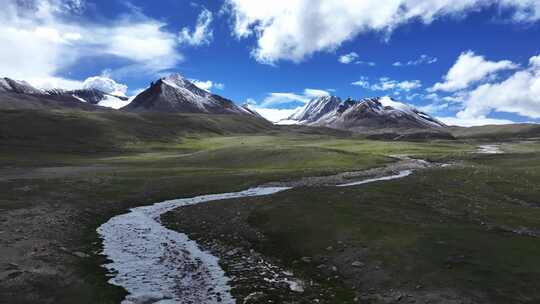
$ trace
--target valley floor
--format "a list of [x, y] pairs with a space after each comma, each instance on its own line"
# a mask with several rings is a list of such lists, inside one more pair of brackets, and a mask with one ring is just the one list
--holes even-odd
[[[460, 300], [476, 303], [534, 303], [539, 301], [538, 237], [539, 219], [540, 146], [534, 142], [502, 145], [506, 154], [475, 155], [476, 143], [442, 141], [425, 143], [388, 142], [305, 134], [261, 134], [241, 136], [194, 136], [177, 143], [148, 145], [132, 153], [51, 153], [35, 151], [1, 151], [0, 159], [0, 303], [119, 303], [126, 292], [109, 284], [96, 228], [115, 215], [125, 213], [129, 208], [181, 197], [236, 191], [276, 181], [298, 181], [306, 178], [381, 167], [397, 161], [387, 155], [403, 154], [438, 162], [453, 162], [455, 166], [419, 171], [404, 179], [338, 189], [310, 184], [274, 196], [223, 201], [182, 208], [165, 216], [171, 226], [188, 234], [203, 245], [215, 243], [224, 248], [238, 249], [231, 260], [243, 252], [254, 254], [300, 276], [308, 284], [303, 293], [280, 294], [278, 299], [293, 302], [317, 300], [328, 303], [344, 303], [358, 300], [370, 303], [399, 300], [416, 301], [431, 299], [432, 303]], [[239, 284], [233, 291], [239, 299], [257, 291]], [[222, 260], [222, 268], [231, 272], [228, 258]], [[259, 300], [268, 295], [255, 294]]]

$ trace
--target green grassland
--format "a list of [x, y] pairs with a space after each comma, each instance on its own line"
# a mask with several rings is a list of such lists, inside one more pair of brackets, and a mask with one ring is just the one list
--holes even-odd
[[[346, 229], [355, 242], [375, 242], [389, 249], [388, 254], [377, 257], [389, 263], [402, 262], [401, 257], [416, 258], [411, 252], [432, 250], [430, 243], [440, 233], [450, 245], [459, 232], [472, 243], [477, 239], [485, 240], [494, 250], [503, 247], [502, 236], [496, 233], [493, 239], [485, 238], [486, 233], [474, 221], [453, 216], [447, 227], [434, 221], [440, 210], [428, 203], [434, 198], [453, 197], [440, 201], [449, 204], [447, 209], [457, 213], [468, 211], [464, 204], [478, 201], [481, 207], [473, 208], [475, 216], [489, 219], [491, 225], [514, 227], [519, 223], [532, 229], [537, 227], [535, 208], [515, 203], [517, 199], [533, 204], [538, 196], [535, 187], [537, 170], [536, 143], [507, 143], [504, 148], [517, 154], [476, 158], [471, 154], [476, 148], [475, 140], [408, 142], [367, 140], [349, 133], [321, 128], [277, 127], [261, 120], [227, 115], [147, 114], [107, 112], [2, 110], [0, 116], [0, 236], [2, 256], [0, 268], [14, 262], [25, 270], [15, 278], [0, 282], [0, 298], [12, 303], [117, 303], [125, 292], [106, 283], [106, 275], [99, 265], [105, 261], [99, 254], [100, 244], [95, 229], [111, 217], [133, 207], [173, 198], [240, 190], [267, 182], [377, 167], [395, 161], [388, 155], [405, 154], [437, 161], [465, 161], [468, 169], [447, 169], [422, 173], [401, 181], [339, 191], [323, 188], [317, 191], [300, 189], [263, 199], [266, 203], [252, 215], [259, 228], [273, 236], [272, 241], [288, 261], [300, 254], [314, 253]], [[509, 235], [507, 239], [517, 246], [514, 253], [523, 270], [536, 252], [529, 240]], [[37, 258], [32, 254], [38, 241], [46, 242], [43, 257]], [[435, 265], [442, 253], [423, 261], [417, 265]], [[88, 253], [90, 258], [80, 259], [68, 253], [75, 251]], [[407, 275], [410, 279], [423, 272], [415, 267]], [[470, 276], [468, 268], [461, 274], [482, 281], [483, 276]], [[260, 244], [268, 254], [277, 255], [268, 245]], [[331, 232], [317, 236], [317, 230], [323, 227]], [[290, 220], [285, 231], [275, 227]], [[358, 209], [359, 203], [371, 205], [367, 210]], [[536, 279], [535, 269], [531, 265], [529, 274]], [[326, 206], [328, 199], [341, 203]], [[508, 269], [511, 265], [500, 264], [501, 269]], [[461, 224], [451, 229], [453, 220]], [[411, 216], [420, 222], [407, 222]], [[440, 280], [451, 280], [443, 273]], [[479, 261], [489, 266], [492, 260]], [[389, 271], [399, 271], [393, 265]], [[408, 216], [396, 218], [400, 213]], [[374, 251], [374, 257], [382, 253]]]
[[[254, 248], [304, 276], [305, 281], [314, 280], [333, 287], [337, 296], [329, 303], [353, 303], [353, 299], [362, 294], [384, 294], [391, 290], [399, 290], [413, 294], [434, 294], [474, 303], [538, 303], [540, 299], [540, 264], [538, 260], [540, 249], [540, 151], [529, 152], [538, 143], [509, 144], [514, 153], [495, 155], [471, 155], [462, 158], [459, 165], [420, 171], [405, 179], [337, 189], [332, 187], [295, 189], [272, 196], [213, 203], [204, 212], [219, 214], [221, 218], [234, 218], [233, 212], [248, 212], [247, 223], [265, 235], [264, 240], [251, 241]], [[172, 227], [201, 236], [213, 233], [205, 230], [212, 226], [212, 218], [185, 210], [193, 207], [184, 207], [182, 213], [167, 215]], [[340, 279], [328, 282], [320, 267], [326, 263], [337, 266]], [[204, 216], [200, 220], [211, 224], [204, 227], [182, 222], [186, 212], [190, 216]], [[234, 242], [234, 228], [224, 228], [213, 236], [227, 235], [223, 242]], [[360, 261], [368, 266], [360, 270], [350, 266], [353, 261]], [[315, 263], [298, 263], [302, 257], [314, 257]], [[447, 303], [439, 299], [436, 303]]]

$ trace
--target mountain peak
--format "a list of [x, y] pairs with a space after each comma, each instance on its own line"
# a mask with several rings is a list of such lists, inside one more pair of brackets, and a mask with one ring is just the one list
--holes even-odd
[[286, 120], [292, 120], [302, 122], [309, 122], [314, 121], [318, 119], [334, 109], [341, 103], [341, 98], [334, 96], [320, 96], [312, 99], [303, 107], [296, 112], [292, 115]]
[[153, 82], [150, 87], [138, 95], [130, 104], [122, 109], [135, 112], [149, 111], [158, 112], [181, 113], [231, 114], [251, 115], [255, 114], [236, 104], [230, 100], [201, 89], [180, 74], [171, 74], [171, 75], [161, 78], [157, 82]]
[[324, 126], [345, 129], [359, 130], [364, 129], [393, 128], [435, 128], [446, 127], [443, 123], [427, 114], [420, 111], [411, 106], [386, 96], [367, 98], [356, 100], [349, 98], [343, 101], [338, 97], [332, 96], [326, 96], [313, 99], [302, 108], [288, 118], [288, 121], [295, 121], [300, 124]]
[[160, 80], [165, 83], [172, 86], [176, 86], [185, 87], [188, 83], [191, 84], [191, 82], [178, 73], [174, 73], [167, 76], [161, 78]]

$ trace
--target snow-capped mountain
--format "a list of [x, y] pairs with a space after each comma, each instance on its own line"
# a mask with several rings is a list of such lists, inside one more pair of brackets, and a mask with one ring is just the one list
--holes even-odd
[[409, 105], [396, 101], [389, 97], [366, 98], [361, 100], [348, 99], [343, 101], [336, 97], [320, 97], [312, 100], [288, 119], [301, 124], [317, 126], [323, 126], [340, 129], [355, 130], [381, 129], [388, 128], [441, 128], [446, 126], [441, 122], [429, 115], [416, 109]]
[[339, 97], [331, 96], [324, 96], [322, 97], [314, 98], [305, 106], [288, 118], [289, 120], [307, 123], [314, 122], [321, 118], [321, 117], [337, 108], [342, 102]]
[[28, 94], [33, 94], [37, 95], [42, 94], [47, 94], [42, 90], [38, 89], [32, 86], [25, 81], [14, 80], [9, 78], [0, 78], [0, 92], [5, 93]]
[[138, 95], [130, 104], [123, 108], [123, 110], [136, 112], [153, 111], [155, 112], [188, 113], [229, 114], [254, 115], [252, 110], [237, 105], [230, 100], [209, 92], [198, 87], [190, 81], [178, 74], [172, 74], [172, 75], [162, 78], [151, 84], [149, 88]]
[[75, 98], [80, 101], [89, 103], [95, 105], [112, 108], [118, 109], [125, 106], [129, 103], [129, 98], [124, 96], [117, 95], [106, 93], [102, 91], [97, 89], [89, 88], [90, 89], [68, 90], [56, 89], [52, 90], [48, 90], [47, 93], [51, 95], [62, 96], [71, 96]]
[[[36, 88], [24, 81], [15, 80], [8, 78], [0, 78], [0, 94], [3, 94], [2, 106], [13, 108], [44, 108], [71, 107], [80, 108], [83, 103], [87, 105], [81, 107], [92, 110], [92, 106], [99, 106], [111, 108], [119, 108], [125, 106], [129, 101], [128, 97], [111, 94], [106, 93], [97, 89], [90, 88], [75, 90], [66, 90], [58, 88], [48, 90], [44, 90]], [[18, 99], [21, 102], [13, 102]]]

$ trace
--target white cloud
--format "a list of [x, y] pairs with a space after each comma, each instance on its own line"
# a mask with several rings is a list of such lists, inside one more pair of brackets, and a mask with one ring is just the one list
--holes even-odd
[[[304, 104], [310, 101], [311, 99], [319, 97], [330, 96], [330, 89], [326, 90], [307, 88], [303, 90], [303, 94], [299, 94], [291, 92], [285, 92], [269, 93], [260, 103], [252, 99], [248, 99], [247, 103], [255, 110], [268, 120], [274, 122], [280, 121], [289, 117], [303, 105], [297, 105], [298, 104]], [[293, 104], [297, 106], [294, 109], [284, 107], [289, 106]]]
[[338, 61], [343, 64], [348, 64], [352, 63], [356, 60], [357, 60], [359, 56], [358, 55], [356, 52], [353, 52], [346, 54], [339, 57]]
[[330, 94], [328, 91], [319, 89], [312, 89], [306, 88], [304, 91], [304, 95], [308, 97], [315, 97], [330, 96]]
[[258, 106], [264, 108], [269, 108], [285, 104], [292, 103], [306, 103], [314, 98], [326, 96], [331, 96], [330, 92], [327, 90], [307, 88], [303, 90], [303, 94], [299, 94], [291, 92], [280, 92], [270, 93]]
[[266, 119], [270, 121], [275, 123], [276, 122], [286, 119], [296, 112], [297, 110], [301, 108], [302, 107], [298, 107], [294, 109], [286, 109], [266, 108], [262, 108], [255, 106], [251, 106], [249, 107], [256, 111], [262, 116]]
[[415, 60], [411, 60], [406, 62], [402, 62], [398, 61], [393, 63], [393, 66], [399, 67], [406, 66], [413, 66], [425, 64], [432, 64], [437, 62], [439, 58], [435, 57], [429, 56], [425, 54], [422, 54], [419, 58]]
[[176, 60], [182, 57], [175, 52], [176, 43], [173, 34], [162, 30], [167, 24], [152, 20], [136, 21], [125, 19], [111, 27], [103, 27], [101, 26], [91, 29], [92, 33], [85, 31], [89, 43], [103, 47], [102, 51], [94, 49], [94, 53], [98, 53], [97, 56], [101, 52], [125, 58], [141, 63], [145, 63], [163, 59], [168, 56], [173, 56]]
[[528, 64], [514, 72], [503, 80], [498, 80], [492, 77], [487, 77], [487, 82], [482, 82], [477, 86], [472, 85], [470, 89], [460, 91], [453, 93], [453, 95], [442, 97], [434, 93], [425, 96], [435, 101], [434, 106], [438, 103], [448, 102], [449, 107], [454, 107], [454, 111], [458, 111], [455, 117], [446, 117], [440, 118], [448, 124], [453, 124], [467, 126], [489, 124], [501, 124], [512, 123], [512, 121], [505, 119], [494, 119], [489, 117], [493, 112], [506, 113], [511, 113], [535, 119], [540, 118], [540, 55], [529, 58]]
[[350, 84], [374, 91], [384, 91], [393, 90], [409, 92], [409, 91], [420, 88], [422, 85], [420, 81], [416, 80], [398, 81], [390, 79], [386, 77], [379, 78], [378, 82], [373, 84], [369, 82], [367, 77], [361, 77], [361, 79]]
[[432, 103], [427, 105], [421, 106], [417, 106], [418, 109], [423, 112], [431, 114], [434, 114], [444, 110], [448, 109], [449, 105], [448, 103]]
[[212, 12], [204, 8], [198, 17], [196, 25], [194, 30], [192, 32], [188, 27], [184, 27], [179, 34], [178, 39], [181, 44], [186, 44], [194, 46], [204, 45], [210, 43], [213, 37], [213, 30], [210, 28], [213, 18]]
[[110, 78], [101, 76], [93, 76], [95, 77], [90, 77], [85, 80], [82, 85], [83, 89], [96, 89], [109, 94], [120, 96], [125, 96], [128, 88], [127, 85], [117, 83], [117, 82]]
[[540, 55], [530, 58], [528, 67], [519, 70], [503, 81], [483, 84], [467, 93], [464, 104], [465, 108], [456, 115], [461, 118], [470, 118], [486, 116], [493, 111], [513, 113], [532, 118], [540, 118]]
[[47, 76], [45, 77], [37, 77], [25, 78], [27, 82], [33, 86], [42, 89], [51, 89], [60, 88], [68, 90], [72, 90], [81, 89], [83, 86], [83, 81], [74, 80], [57, 77]]
[[371, 66], [371, 67], [376, 65], [376, 63], [375, 62], [367, 61], [356, 61], [355, 64], [360, 65], [364, 65]]
[[262, 63], [273, 64], [281, 60], [287, 60], [298, 62], [319, 51], [334, 51], [344, 42], [350, 40], [362, 33], [373, 31], [388, 34], [401, 25], [416, 20], [428, 24], [441, 17], [448, 16], [460, 16], [484, 8], [489, 8], [495, 5], [511, 15], [511, 19], [516, 22], [532, 22], [540, 19], [540, 2], [533, 0], [395, 0], [390, 1], [368, 0], [357, 1], [351, 0], [324, 1], [320, 0], [277, 0], [271, 1], [227, 0], [225, 5], [233, 20], [233, 33], [239, 39], [255, 37], [258, 45], [252, 50], [253, 58]]
[[57, 83], [69, 88], [80, 85], [80, 81], [65, 79], [58, 76], [59, 72], [68, 68], [84, 57], [116, 56], [126, 61], [127, 65], [111, 72], [114, 76], [122, 75], [152, 73], [171, 68], [183, 58], [177, 51], [177, 35], [165, 30], [165, 23], [154, 20], [134, 11], [118, 16], [108, 23], [79, 22], [82, 17], [78, 15], [85, 7], [85, 2], [80, 0], [28, 0], [26, 1], [3, 1], [0, 13], [0, 44], [7, 47], [0, 48], [0, 71], [3, 76], [19, 79], [24, 79], [45, 85]]
[[346, 54], [339, 57], [338, 60], [340, 63], [345, 64], [368, 65], [366, 66], [375, 66], [376, 64], [375, 62], [358, 60], [359, 56], [356, 52], [353, 52]]
[[436, 117], [441, 121], [447, 125], [452, 126], [460, 126], [467, 127], [487, 125], [493, 125], [510, 124], [515, 123], [511, 121], [503, 119], [497, 119], [482, 117], [469, 118], [449, 117]]
[[283, 92], [276, 93], [271, 93], [264, 99], [260, 105], [260, 107], [267, 108], [288, 103], [295, 102], [307, 103], [310, 99], [308, 96], [296, 94], [297, 93]]
[[468, 88], [472, 84], [492, 79], [496, 74], [498, 72], [505, 70], [515, 69], [519, 66], [508, 60], [496, 61], [488, 61], [482, 56], [474, 54], [472, 51], [468, 51], [461, 54], [455, 63], [444, 77], [444, 82], [436, 83], [433, 87], [428, 90], [433, 91], [443, 91], [452, 92]]
[[198, 87], [204, 90], [211, 92], [212, 89], [214, 88], [219, 90], [223, 90], [225, 87], [224, 83], [214, 82], [210, 80], [203, 81], [195, 79], [190, 79], [190, 81], [196, 85]]

